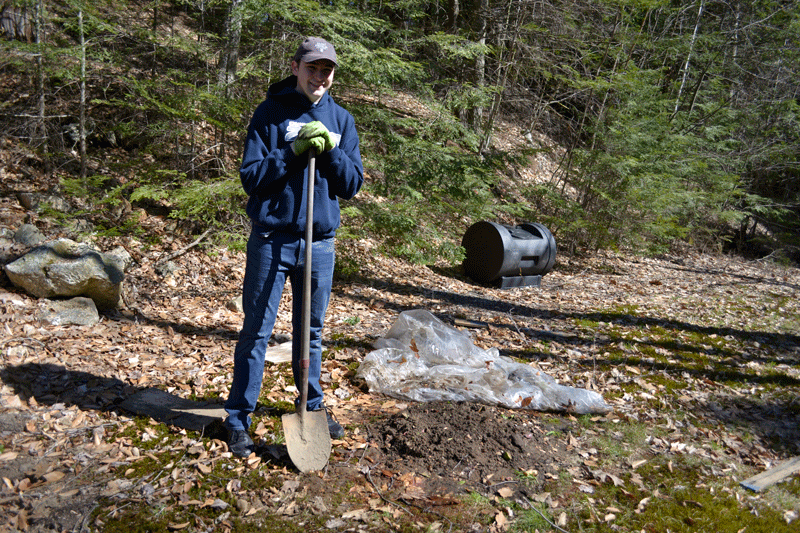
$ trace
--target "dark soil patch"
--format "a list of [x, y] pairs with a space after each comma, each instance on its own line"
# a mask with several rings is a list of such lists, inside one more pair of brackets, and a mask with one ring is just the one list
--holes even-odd
[[436, 482], [438, 489], [456, 493], [466, 490], [490, 492], [499, 485], [509, 485], [514, 491], [528, 495], [538, 492], [546, 477], [554, 477], [567, 465], [574, 463], [575, 454], [567, 444], [568, 421], [548, 422], [546, 414], [508, 409], [470, 403], [432, 402], [411, 404], [405, 409], [368, 426], [371, 438], [379, 443], [382, 463], [395, 466], [400, 472], [413, 472]]

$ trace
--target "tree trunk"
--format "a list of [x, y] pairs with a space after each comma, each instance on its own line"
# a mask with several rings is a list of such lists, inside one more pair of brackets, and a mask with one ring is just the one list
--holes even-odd
[[43, 54], [44, 52], [44, 42], [43, 19], [44, 13], [43, 4], [43, 0], [38, 0], [36, 5], [35, 26], [35, 40], [37, 49], [36, 62], [38, 97], [38, 122], [34, 136], [38, 136], [42, 146], [42, 151], [45, 155], [45, 161], [46, 173], [50, 171], [49, 167], [48, 146], [46, 119], [45, 113], [46, 109], [45, 100], [45, 80]]
[[[232, 0], [225, 22], [225, 29], [224, 44], [219, 56], [218, 71], [218, 85], [222, 98], [228, 99], [231, 85], [235, 82], [237, 69], [239, 45], [241, 37], [242, 22], [241, 5], [243, 0]], [[221, 130], [218, 144], [219, 148], [218, 156], [220, 161], [224, 160], [225, 132]]]
[[86, 178], [86, 136], [87, 138], [86, 129], [86, 48], [82, 9], [79, 9], [78, 13], [80, 48], [80, 95], [79, 118], [80, 160], [80, 177], [82, 181]]
[[[479, 154], [483, 156], [491, 144], [494, 122], [501, 106], [504, 92], [508, 85], [508, 80], [512, 70], [515, 66], [517, 52], [519, 47], [518, 43], [521, 30], [524, 24], [521, 10], [518, 5], [516, 18], [513, 22], [513, 32], [512, 28], [512, 12], [513, 4], [509, 4], [506, 19], [498, 33], [498, 49], [510, 50], [506, 61], [501, 54], [498, 61], [498, 69], [502, 74], [499, 84], [500, 89], [496, 93], [484, 126], [485, 130], [479, 148]], [[502, 41], [505, 34], [510, 36], [506, 42]]]
[[[489, 8], [489, 0], [481, 0], [481, 10], [479, 16], [479, 28], [478, 41], [484, 47], [486, 43], [487, 27], [487, 20]], [[484, 52], [481, 52], [475, 62], [475, 84], [479, 91], [485, 86], [485, 82], [486, 56]], [[479, 134], [483, 126], [483, 108], [479, 106], [472, 109], [471, 126]]]
[[239, 46], [241, 37], [242, 21], [242, 16], [240, 8], [243, 0], [232, 0], [226, 19], [225, 26], [225, 35], [223, 48], [220, 52], [218, 67], [218, 83], [224, 94], [227, 98], [229, 86], [235, 81], [237, 68]]
[[155, 79], [157, 67], [158, 44], [157, 40], [158, 18], [158, 13], [159, 1], [157, 0], [153, 5], [152, 33], [153, 45], [153, 55], [151, 65], [151, 78]]
[[460, 12], [460, 4], [459, 0], [449, 0], [449, 11], [448, 15], [449, 21], [449, 29], [451, 33], [456, 33], [458, 26], [458, 20]]
[[681, 98], [686, 84], [692, 55], [699, 28], [701, 17], [704, 7], [704, 0], [700, 0], [700, 4], [696, 22], [692, 36], [689, 49], [683, 71], [682, 79], [676, 99], [675, 105], [672, 117], [674, 118], [677, 114], [679, 110]]

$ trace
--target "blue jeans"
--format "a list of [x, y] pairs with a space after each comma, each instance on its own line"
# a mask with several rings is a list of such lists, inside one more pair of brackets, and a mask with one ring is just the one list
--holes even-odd
[[[252, 231], [248, 240], [246, 265], [243, 289], [244, 322], [235, 348], [232, 386], [225, 407], [228, 414], [226, 425], [231, 430], [249, 429], [250, 414], [255, 410], [263, 379], [266, 349], [274, 326], [283, 290], [287, 277], [290, 281], [292, 292], [292, 366], [295, 384], [299, 392], [301, 385], [302, 302], [303, 298], [305, 252], [305, 239], [301, 236], [277, 232], [265, 235]], [[314, 410], [322, 406], [323, 392], [320, 385], [322, 341], [321, 336], [324, 320], [330, 297], [335, 259], [334, 238], [313, 241], [312, 251], [310, 341], [307, 409]]]

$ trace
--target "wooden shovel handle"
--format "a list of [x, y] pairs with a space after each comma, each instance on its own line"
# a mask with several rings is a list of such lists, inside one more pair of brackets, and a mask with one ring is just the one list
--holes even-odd
[[315, 150], [310, 148], [308, 157], [307, 200], [305, 237], [305, 255], [302, 312], [301, 353], [301, 386], [299, 411], [301, 418], [307, 409], [308, 385], [310, 358], [311, 277], [313, 238], [313, 223], [315, 168]]

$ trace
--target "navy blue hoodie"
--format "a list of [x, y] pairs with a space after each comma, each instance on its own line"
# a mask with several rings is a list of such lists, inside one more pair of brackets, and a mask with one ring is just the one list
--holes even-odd
[[350, 199], [358, 192], [363, 183], [363, 168], [359, 148], [359, 140], [352, 115], [336, 103], [327, 91], [316, 104], [312, 104], [306, 96], [296, 90], [297, 77], [291, 76], [269, 87], [266, 100], [258, 106], [249, 125], [240, 172], [241, 182], [249, 198], [246, 210], [254, 225], [254, 231], [263, 232], [280, 231], [301, 235], [305, 234], [308, 154], [295, 155], [290, 145], [303, 125], [312, 121], [321, 121], [331, 133], [336, 143], [334, 149], [317, 155], [314, 197], [314, 211], [313, 232], [315, 240], [333, 237], [340, 224], [339, 198]]

